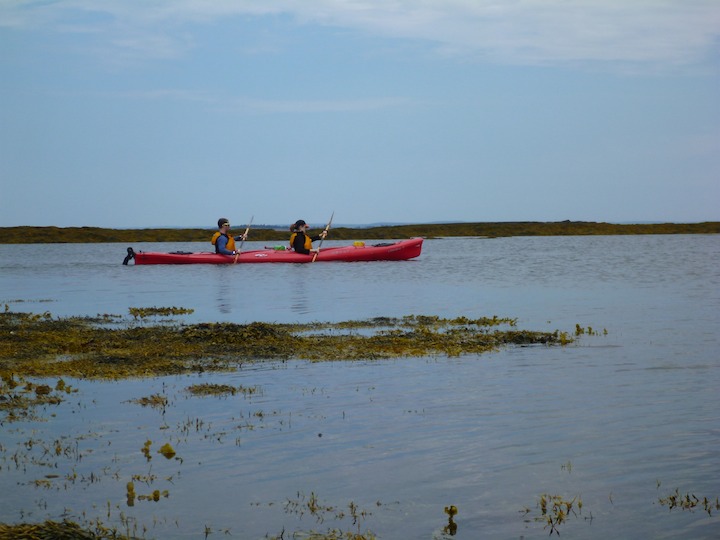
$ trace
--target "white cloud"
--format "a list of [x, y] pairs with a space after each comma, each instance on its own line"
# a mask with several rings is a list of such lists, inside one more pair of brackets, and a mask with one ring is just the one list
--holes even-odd
[[[46, 2], [0, 0], [0, 26], [71, 24], [77, 28], [79, 18], [88, 26], [101, 25], [113, 36], [113, 31], [138, 35], [144, 32], [186, 32], [188, 24], [204, 23], [230, 16], [288, 15], [304, 26], [314, 24], [352, 29], [391, 38], [425, 41], [433, 44], [444, 54], [503, 63], [541, 64], [589, 62], [608, 62], [662, 64], [673, 66], [691, 65], [705, 61], [717, 62], [720, 39], [720, 0], [301, 0], [141, 0], [110, 0], [100, 3], [95, 0], [69, 0]], [[152, 40], [138, 37], [123, 43], [115, 36], [115, 47], [142, 45], [145, 39], [150, 46], [145, 53], [150, 55], [173, 56], [173, 52], [152, 46]], [[167, 43], [186, 46], [184, 39], [167, 39]]]

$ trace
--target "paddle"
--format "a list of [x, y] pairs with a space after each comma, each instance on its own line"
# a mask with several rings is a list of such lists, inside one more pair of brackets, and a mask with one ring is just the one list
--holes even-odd
[[[315, 262], [317, 258], [324, 239], [324, 235], [320, 240], [317, 251], [314, 254], [311, 262]], [[331, 226], [334, 215], [334, 210], [331, 216], [331, 217], [324, 230], [325, 234], [326, 235], [329, 230], [330, 226]]]
[[252, 224], [254, 217], [255, 216], [251, 216], [251, 218], [249, 222], [243, 235], [242, 240], [239, 247], [236, 251], [236, 253], [235, 258], [233, 263], [234, 265], [237, 261], [238, 257], [239, 256], [245, 240], [249, 232], [251, 224]]

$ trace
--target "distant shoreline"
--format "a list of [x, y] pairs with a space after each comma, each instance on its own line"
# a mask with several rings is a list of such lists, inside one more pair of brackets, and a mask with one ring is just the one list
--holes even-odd
[[[411, 224], [355, 228], [345, 227], [331, 228], [328, 240], [355, 240], [400, 239], [416, 237], [434, 238], [443, 237], [482, 237], [543, 236], [627, 235], [668, 234], [720, 234], [720, 222], [683, 223], [621, 224], [597, 222], [564, 221], [560, 222], [498, 222]], [[110, 229], [94, 227], [0, 227], [0, 244], [69, 243], [122, 243], [145, 242], [208, 242], [215, 229], [183, 228]], [[290, 232], [269, 228], [257, 228], [250, 231], [248, 241], [287, 241]], [[232, 231], [239, 236], [244, 230], [244, 226]]]

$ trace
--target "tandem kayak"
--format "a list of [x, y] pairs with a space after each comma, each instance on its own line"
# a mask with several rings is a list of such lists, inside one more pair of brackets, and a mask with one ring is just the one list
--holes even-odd
[[[123, 265], [127, 265], [130, 260], [134, 260], [136, 265], [159, 264], [230, 264], [253, 263], [309, 263], [313, 261], [313, 255], [307, 255], [288, 250], [279, 250], [271, 248], [244, 251], [237, 255], [225, 255], [208, 252], [136, 252], [129, 246]], [[361, 241], [347, 246], [322, 248], [314, 262], [396, 261], [407, 260], [420, 256], [423, 241], [421, 237], [390, 243], [382, 243], [371, 245], [366, 245]]]

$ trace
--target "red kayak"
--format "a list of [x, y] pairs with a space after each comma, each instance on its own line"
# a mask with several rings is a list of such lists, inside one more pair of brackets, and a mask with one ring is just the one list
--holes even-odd
[[[218, 254], [209, 252], [136, 252], [130, 247], [127, 251], [128, 255], [123, 262], [126, 266], [129, 261], [134, 259], [136, 265], [151, 264], [229, 264], [252, 263], [308, 263], [313, 261], [313, 255], [305, 255], [289, 250], [281, 250], [270, 248], [259, 250], [244, 251], [235, 256]], [[423, 238], [414, 238], [392, 243], [380, 243], [372, 245], [366, 245], [362, 242], [357, 242], [347, 246], [322, 248], [314, 261], [319, 262], [393, 261], [413, 259], [421, 254]]]

